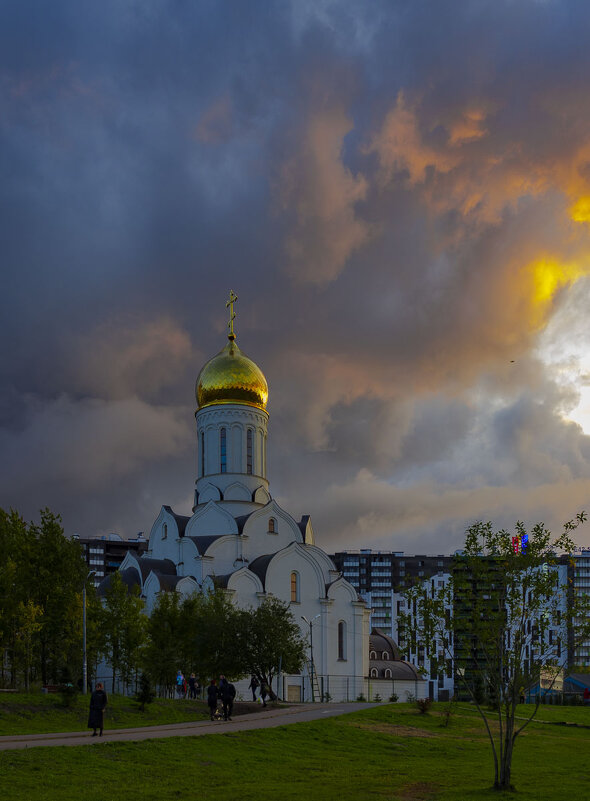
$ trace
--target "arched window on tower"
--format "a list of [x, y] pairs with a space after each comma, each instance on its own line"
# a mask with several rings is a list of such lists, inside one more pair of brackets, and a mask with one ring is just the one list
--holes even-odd
[[166, 523], [164, 523], [163, 528], [162, 539], [166, 539], [167, 537], [168, 531], [168, 527]]
[[391, 669], [387, 668], [384, 671], [384, 678], [392, 678], [392, 673]]
[[253, 474], [253, 434], [252, 429], [247, 429], [247, 444], [246, 455], [247, 453], [246, 470], [247, 474]]
[[202, 430], [200, 437], [200, 445], [201, 449], [200, 458], [200, 475], [203, 476], [205, 475], [205, 435]]
[[225, 428], [220, 428], [220, 473], [227, 473], [227, 437]]
[[277, 531], [276, 520], [275, 518], [271, 517], [268, 522], [268, 533], [278, 533]]
[[378, 671], [376, 668], [372, 668], [370, 671], [370, 677], [373, 678], [377, 678], [378, 676]]
[[298, 572], [294, 571], [290, 575], [291, 587], [291, 602], [300, 603], [300, 585], [299, 576]]
[[338, 661], [344, 661], [347, 659], [346, 652], [346, 624], [343, 620], [338, 623]]

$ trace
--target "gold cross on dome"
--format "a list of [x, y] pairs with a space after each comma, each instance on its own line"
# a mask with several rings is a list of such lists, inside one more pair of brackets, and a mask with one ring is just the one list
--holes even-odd
[[230, 308], [230, 318], [228, 324], [229, 333], [228, 334], [228, 338], [233, 341], [236, 337], [233, 326], [233, 322], [236, 316], [234, 309], [234, 303], [238, 300], [238, 296], [234, 294], [231, 289], [229, 299], [226, 303], [226, 308]]

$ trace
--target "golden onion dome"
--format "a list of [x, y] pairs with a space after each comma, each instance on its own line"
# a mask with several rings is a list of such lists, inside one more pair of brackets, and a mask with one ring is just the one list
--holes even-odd
[[265, 410], [268, 398], [268, 386], [265, 378], [259, 367], [241, 351], [235, 341], [235, 336], [232, 329], [228, 344], [201, 369], [196, 384], [196, 398], [199, 409], [211, 405], [237, 403], [256, 407]]

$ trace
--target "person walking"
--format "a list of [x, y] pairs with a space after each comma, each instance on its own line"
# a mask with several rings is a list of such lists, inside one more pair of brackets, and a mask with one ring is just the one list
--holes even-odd
[[223, 706], [223, 712], [225, 721], [230, 720], [233, 710], [233, 704], [236, 693], [235, 686], [223, 677], [223, 683], [220, 683], [220, 694]]
[[178, 669], [176, 679], [176, 690], [178, 698], [182, 698], [186, 693], [185, 687], [186, 685], [185, 679], [181, 670]]
[[100, 732], [100, 736], [103, 736], [103, 727], [104, 709], [106, 708], [108, 699], [102, 683], [98, 682], [94, 691], [91, 695], [89, 712], [88, 727], [93, 729], [93, 736], [97, 736], [97, 728]]
[[270, 694], [269, 689], [267, 684], [263, 681], [261, 684], [260, 691], [260, 696], [262, 700], [263, 706], [263, 707], [267, 707], [266, 700], [267, 694], [270, 698]]
[[210, 684], [207, 689], [207, 703], [209, 707], [210, 711], [210, 719], [214, 721], [214, 716], [217, 709], [217, 703], [219, 696], [219, 691], [215, 679], [211, 679]]
[[251, 679], [249, 686], [249, 690], [250, 688], [252, 692], [253, 702], [256, 702], [256, 690], [259, 686], [259, 684], [257, 678], [253, 675], [252, 674]]
[[190, 676], [188, 680], [189, 692], [189, 699], [195, 700], [197, 697], [197, 681], [194, 671]]

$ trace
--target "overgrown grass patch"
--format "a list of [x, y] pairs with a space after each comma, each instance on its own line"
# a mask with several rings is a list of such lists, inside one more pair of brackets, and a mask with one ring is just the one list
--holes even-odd
[[[448, 727], [443, 727], [442, 705], [435, 705], [429, 715], [421, 715], [411, 704], [386, 705], [334, 718], [264, 730], [118, 744], [105, 742], [90, 747], [44, 748], [0, 753], [0, 797], [5, 801], [45, 801], [54, 800], [118, 801], [122, 798], [164, 801], [175, 799], [270, 801], [279, 798], [289, 801], [370, 801], [377, 798], [398, 801], [480, 801], [499, 797], [490, 787], [493, 775], [491, 754], [483, 725], [478, 728], [473, 708], [457, 708]], [[590, 777], [590, 730], [532, 723], [525, 738], [517, 741], [512, 778], [519, 792], [513, 797], [524, 800], [560, 801], [568, 796], [584, 798]], [[570, 710], [549, 710], [567, 715]]]

